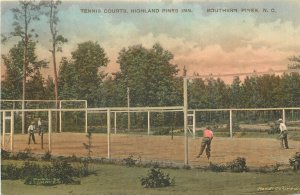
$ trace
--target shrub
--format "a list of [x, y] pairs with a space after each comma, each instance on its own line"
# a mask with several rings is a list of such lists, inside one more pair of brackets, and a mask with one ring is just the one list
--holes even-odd
[[48, 151], [46, 152], [45, 153], [41, 158], [46, 161], [52, 160], [51, 159], [52, 156], [50, 151]]
[[289, 163], [291, 167], [292, 165], [293, 169], [294, 170], [296, 170], [294, 171], [299, 170], [300, 170], [300, 152], [296, 152], [294, 156], [293, 157], [289, 159]]
[[6, 165], [1, 165], [1, 179], [5, 180], [6, 179], [14, 180], [19, 179], [20, 179], [21, 175], [20, 169], [15, 165], [13, 164], [10, 164]]
[[90, 173], [86, 170], [86, 166], [84, 165], [80, 168], [74, 168], [66, 161], [55, 161], [50, 164], [42, 165], [35, 163], [26, 161], [23, 166], [19, 168], [15, 165], [10, 164], [8, 165], [1, 165], [1, 179], [25, 179], [25, 184], [34, 185], [54, 185], [63, 183], [66, 184], [75, 183], [79, 183], [79, 181], [76, 181], [76, 177], [86, 176]]
[[10, 155], [10, 152], [7, 151], [1, 148], [1, 159], [4, 160], [9, 159]]
[[22, 152], [18, 152], [16, 156], [17, 159], [22, 160], [26, 160], [32, 157], [32, 154], [30, 149], [26, 149]]
[[24, 179], [29, 178], [35, 176], [35, 177], [43, 175], [42, 174], [42, 169], [40, 165], [36, 163], [29, 162], [25, 162], [25, 163], [21, 170], [22, 174], [22, 178]]
[[229, 163], [228, 166], [232, 172], [241, 172], [248, 171], [248, 169], [246, 165], [246, 159], [242, 157], [238, 157], [238, 158]]
[[155, 167], [152, 167], [148, 172], [147, 176], [140, 178], [141, 185], [146, 188], [152, 188], [165, 187], [176, 184], [175, 183], [175, 178], [170, 178], [169, 174], [166, 174], [162, 172], [159, 168]]
[[78, 171], [75, 170], [71, 165], [71, 164], [66, 161], [56, 161], [52, 162], [52, 173], [54, 178], [58, 178], [61, 182], [66, 184], [75, 182], [74, 181], [73, 178], [74, 176], [78, 176]]
[[226, 165], [216, 164], [214, 164], [210, 162], [209, 167], [210, 170], [214, 172], [221, 172], [226, 171], [227, 167]]
[[128, 156], [130, 157], [125, 158], [122, 160], [125, 164], [126, 166], [131, 167], [135, 166], [137, 161], [137, 160], [133, 158], [133, 155]]

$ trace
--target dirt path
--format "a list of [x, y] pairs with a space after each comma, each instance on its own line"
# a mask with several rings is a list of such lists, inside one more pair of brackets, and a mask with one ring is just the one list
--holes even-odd
[[[216, 163], [225, 163], [233, 160], [239, 157], [245, 157], [248, 166], [256, 167], [279, 164], [283, 164], [287, 165], [291, 156], [300, 151], [300, 142], [289, 140], [291, 149], [285, 150], [280, 148], [279, 140], [262, 138], [217, 138], [212, 141], [212, 153], [211, 162]], [[110, 137], [110, 154], [111, 158], [118, 158], [122, 159], [132, 155], [136, 158], [140, 156], [142, 160], [153, 161], [162, 161], [178, 163], [184, 163], [184, 137], [174, 137], [172, 140], [170, 136], [144, 136], [122, 135], [111, 135]], [[88, 151], [84, 148], [83, 143], [89, 143], [85, 133], [52, 133], [52, 154], [68, 156], [74, 155], [79, 156], [86, 156]], [[30, 148], [32, 152], [44, 154], [48, 149], [48, 135], [44, 134], [44, 149], [41, 149], [40, 140], [40, 136], [36, 135], [37, 144], [27, 145], [28, 135], [14, 135], [14, 151], [22, 151], [27, 148]], [[189, 138], [188, 144], [189, 164], [203, 166], [209, 164], [204, 154], [199, 160], [195, 156], [198, 154], [201, 138]], [[94, 134], [92, 137], [92, 156], [103, 157], [108, 157], [107, 135], [102, 134]], [[5, 148], [9, 148], [9, 143], [7, 140]]]

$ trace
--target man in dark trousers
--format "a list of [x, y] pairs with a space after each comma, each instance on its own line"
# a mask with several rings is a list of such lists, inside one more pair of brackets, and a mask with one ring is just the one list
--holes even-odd
[[34, 143], [35, 144], [36, 144], [35, 139], [34, 133], [35, 127], [34, 122], [31, 122], [30, 126], [28, 128], [28, 132], [29, 136], [28, 141], [28, 145], [29, 145], [31, 141], [31, 137]]
[[207, 127], [203, 132], [203, 137], [202, 139], [200, 151], [197, 157], [198, 159], [201, 156], [205, 148], [206, 148], [206, 155], [208, 159], [210, 158], [211, 144], [211, 142], [213, 138], [213, 133], [210, 127]]
[[41, 137], [41, 147], [43, 150], [43, 138], [44, 130], [42, 126], [42, 122], [40, 117], [38, 120], [38, 132]]
[[282, 148], [288, 149], [289, 148], [288, 144], [287, 133], [288, 135], [287, 130], [287, 128], [282, 119], [280, 119], [278, 120], [279, 124], [280, 132], [280, 136], [281, 144]]

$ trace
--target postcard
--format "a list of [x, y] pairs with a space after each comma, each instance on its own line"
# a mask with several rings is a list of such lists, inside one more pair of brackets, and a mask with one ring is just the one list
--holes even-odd
[[227, 0], [196, 1], [174, 0], [123, 0], [117, 1], [93, 0], [3, 1], [1, 6], [1, 194], [8, 194], [239, 194], [254, 193], [295, 194], [300, 193], [300, 39], [300, 3], [296, 0], [281, 1], [277, 0]]

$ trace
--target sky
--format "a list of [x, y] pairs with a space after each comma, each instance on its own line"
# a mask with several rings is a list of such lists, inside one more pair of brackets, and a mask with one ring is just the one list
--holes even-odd
[[[119, 66], [116, 61], [120, 50], [130, 46], [140, 44], [147, 48], [151, 48], [155, 43], [159, 43], [167, 50], [174, 54], [173, 64], [177, 64], [181, 75], [184, 65], [190, 77], [193, 73], [206, 74], [218, 74], [241, 73], [257, 71], [262, 72], [270, 70], [285, 70], [289, 62], [288, 57], [300, 56], [300, 1], [296, 0], [278, 1], [267, 0], [263, 1], [240, 1], [236, 0], [228, 1], [207, 0], [199, 1], [174, 1], [170, 0], [154, 1], [136, 0], [132, 1], [63, 1], [59, 9], [59, 20], [58, 32], [68, 39], [68, 43], [63, 46], [63, 52], [58, 55], [58, 61], [64, 56], [70, 58], [72, 51], [76, 50], [77, 44], [90, 40], [99, 43], [104, 49], [110, 61], [104, 71], [110, 74], [119, 70]], [[45, 16], [41, 16], [38, 22], [33, 23], [31, 27], [36, 29], [39, 35], [37, 49], [38, 57], [51, 62], [49, 25]], [[14, 20], [10, 9], [18, 6], [18, 1], [1, 1], [1, 33], [6, 35], [13, 30], [12, 24]], [[1, 54], [7, 54], [10, 48], [17, 43], [18, 39], [12, 39], [1, 45]], [[53, 70], [50, 62], [50, 68], [42, 72], [46, 75], [53, 75]], [[99, 13], [84, 13], [82, 9], [93, 9]], [[3, 60], [0, 65], [3, 71]], [[107, 13], [118, 11], [122, 13]], [[188, 10], [188, 12], [181, 11]]]

